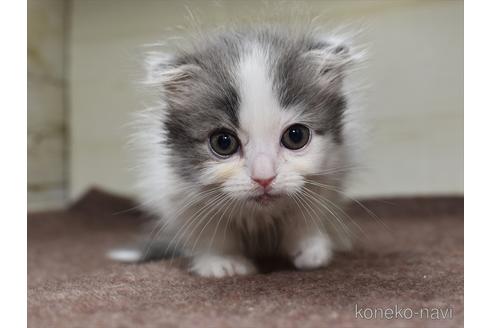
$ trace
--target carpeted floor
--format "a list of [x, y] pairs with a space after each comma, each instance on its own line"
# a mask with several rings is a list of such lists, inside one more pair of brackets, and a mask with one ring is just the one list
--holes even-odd
[[[463, 198], [427, 198], [372, 200], [363, 202], [384, 221], [387, 229], [354, 204], [349, 213], [362, 227], [365, 234], [351, 253], [338, 254], [329, 269], [309, 272], [298, 272], [279, 264], [273, 265], [274, 270], [251, 276], [212, 280], [192, 276], [185, 271], [180, 261], [161, 261], [135, 265], [112, 263], [104, 257], [105, 250], [129, 241], [143, 220], [138, 213], [125, 210], [133, 206], [130, 201], [97, 191], [92, 191], [67, 211], [28, 214], [28, 325], [32, 327], [281, 327], [463, 327]], [[388, 308], [399, 318], [381, 319], [382, 311]], [[441, 318], [447, 313], [447, 319], [435, 319], [439, 309]]]

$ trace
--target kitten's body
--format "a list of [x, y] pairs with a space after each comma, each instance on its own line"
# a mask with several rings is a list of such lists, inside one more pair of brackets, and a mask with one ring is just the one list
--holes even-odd
[[[159, 224], [150, 237], [154, 240], [166, 240], [167, 246], [161, 253], [169, 253], [178, 249], [192, 260], [191, 270], [199, 275], [217, 277], [255, 272], [254, 257], [269, 255], [286, 256], [298, 269], [312, 269], [327, 265], [337, 244], [346, 244], [347, 239], [340, 202], [340, 194], [348, 169], [352, 166], [349, 146], [352, 132], [347, 125], [346, 118], [351, 106], [343, 85], [347, 65], [352, 62], [353, 55], [345, 44], [308, 33], [293, 33], [287, 30], [270, 28], [226, 33], [202, 41], [172, 57], [156, 54], [150, 60], [149, 81], [158, 90], [161, 100], [157, 106], [141, 113], [136, 142], [141, 152], [139, 189], [143, 205], [158, 218]], [[238, 151], [225, 157], [216, 154], [210, 144], [211, 136], [216, 129], [227, 129], [240, 143]], [[283, 145], [285, 135], [294, 124], [301, 124], [310, 130], [310, 140], [301, 149], [293, 150]]]

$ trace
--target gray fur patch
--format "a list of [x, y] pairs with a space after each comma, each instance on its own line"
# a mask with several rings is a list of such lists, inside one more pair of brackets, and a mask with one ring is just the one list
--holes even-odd
[[180, 53], [171, 66], [188, 70], [188, 77], [178, 89], [170, 90], [164, 86], [165, 99], [168, 106], [168, 115], [169, 119], [164, 122], [164, 128], [167, 134], [167, 143], [173, 153], [174, 166], [182, 176], [192, 181], [197, 170], [202, 163], [210, 159], [210, 154], [206, 147], [210, 133], [215, 130], [224, 127], [234, 131], [238, 126], [239, 94], [232, 74], [233, 68], [239, 62], [239, 45], [234, 39], [225, 36], [216, 39], [214, 43], [200, 46], [192, 51]]

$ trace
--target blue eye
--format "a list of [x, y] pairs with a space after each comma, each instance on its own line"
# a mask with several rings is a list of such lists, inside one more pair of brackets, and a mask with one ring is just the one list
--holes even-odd
[[296, 150], [301, 148], [305, 146], [308, 142], [310, 138], [310, 129], [305, 126], [301, 124], [294, 124], [287, 129], [284, 133], [282, 137], [281, 142], [285, 147], [292, 150]]
[[211, 149], [218, 155], [222, 157], [229, 156], [237, 152], [239, 147], [239, 143], [237, 137], [233, 133], [226, 130], [218, 130], [211, 135], [209, 141]]

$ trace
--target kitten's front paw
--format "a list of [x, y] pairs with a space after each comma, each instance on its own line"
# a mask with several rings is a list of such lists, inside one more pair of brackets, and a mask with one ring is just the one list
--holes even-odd
[[304, 270], [310, 270], [320, 268], [328, 265], [331, 259], [333, 254], [331, 244], [327, 239], [320, 237], [305, 240], [300, 246], [300, 248], [293, 258], [293, 262], [296, 268]]
[[244, 257], [239, 255], [201, 255], [193, 259], [191, 271], [200, 276], [205, 277], [221, 278], [226, 276], [245, 275], [256, 273], [256, 268], [253, 263]]

